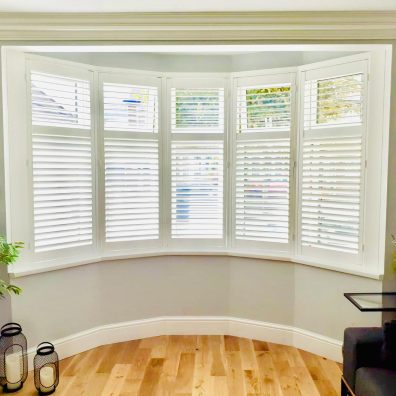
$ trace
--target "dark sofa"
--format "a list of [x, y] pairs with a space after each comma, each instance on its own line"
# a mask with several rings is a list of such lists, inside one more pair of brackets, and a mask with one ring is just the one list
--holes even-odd
[[374, 327], [372, 328], [347, 328], [344, 333], [343, 360], [344, 358], [343, 377], [341, 385], [341, 392], [342, 396], [352, 395], [361, 396], [396, 396], [396, 361], [394, 361], [395, 356], [387, 356], [385, 347], [387, 339], [384, 335], [384, 328]]

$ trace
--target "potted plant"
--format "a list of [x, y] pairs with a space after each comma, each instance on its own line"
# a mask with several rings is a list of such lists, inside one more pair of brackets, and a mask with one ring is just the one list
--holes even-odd
[[[0, 265], [4, 265], [7, 266], [14, 263], [17, 259], [19, 257], [20, 251], [23, 247], [23, 242], [8, 243], [4, 237], [0, 236]], [[4, 280], [0, 279], [0, 298], [4, 298], [6, 294], [11, 294], [13, 293], [17, 295], [21, 294], [21, 289], [14, 285], [10, 284]]]

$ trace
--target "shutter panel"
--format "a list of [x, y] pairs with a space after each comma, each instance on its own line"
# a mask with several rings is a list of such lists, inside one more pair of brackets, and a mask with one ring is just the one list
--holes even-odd
[[199, 132], [206, 133], [224, 133], [224, 89], [215, 88], [195, 89], [187, 89], [171, 88], [171, 118], [172, 132], [186, 132], [195, 133]]
[[328, 138], [308, 139], [304, 142], [303, 151], [302, 204], [301, 213], [302, 245], [341, 251], [356, 254], [359, 248], [360, 207], [362, 154], [362, 141], [360, 137], [342, 137], [338, 138]]
[[[269, 82], [258, 85], [243, 86], [244, 79], [237, 80], [242, 86], [237, 88], [237, 115], [235, 165], [235, 200], [234, 237], [236, 242], [249, 241], [271, 245], [281, 243], [286, 245], [289, 241], [289, 195], [290, 149], [291, 103], [291, 84], [286, 81], [291, 77], [283, 76], [278, 76], [279, 80], [271, 83], [272, 76], [256, 78], [260, 80], [265, 80]], [[249, 82], [254, 82], [250, 77]]]
[[32, 121], [33, 125], [50, 126], [61, 127], [90, 128], [90, 83], [86, 81], [55, 75], [31, 71], [31, 99]]
[[172, 238], [206, 238], [211, 239], [223, 237], [223, 142], [185, 141], [185, 142], [172, 142]]
[[275, 85], [251, 87], [239, 87], [237, 97], [238, 133], [253, 132], [262, 132], [274, 130], [289, 130], [291, 119], [291, 88], [290, 84], [283, 84], [279, 85]]
[[80, 79], [32, 71], [31, 76], [32, 147], [34, 251], [39, 253], [93, 244], [93, 198], [91, 145], [90, 120], [90, 82]]
[[148, 239], [157, 239], [159, 235], [159, 193], [158, 160], [158, 142], [154, 140], [115, 139], [107, 138], [105, 142], [105, 159], [106, 167], [105, 171], [106, 201], [106, 242], [132, 241]]
[[[104, 128], [105, 181], [105, 212], [106, 242], [113, 243], [153, 241], [159, 239], [159, 168], [158, 123], [158, 86], [153, 86], [103, 81], [103, 88]], [[106, 75], [105, 79], [112, 78]]]
[[289, 180], [290, 158], [290, 146], [289, 139], [265, 139], [257, 141], [237, 141], [236, 158], [236, 208], [235, 235], [236, 239], [245, 239], [258, 241], [288, 243], [289, 201]]
[[351, 254], [357, 257], [360, 251], [361, 201], [363, 190], [363, 155], [364, 149], [363, 142], [364, 124], [365, 74], [361, 72], [342, 75], [343, 66], [339, 65], [337, 70], [324, 70], [315, 72], [319, 77], [322, 73], [323, 77], [305, 81], [304, 100], [304, 135], [301, 145], [302, 164], [301, 169], [301, 184], [300, 235], [303, 254], [306, 248], [320, 249], [317, 254], [326, 250], [341, 253]]
[[363, 72], [344, 76], [307, 81], [305, 85], [305, 97], [304, 104], [305, 120], [304, 124], [306, 130], [311, 128], [329, 126], [342, 126], [361, 125], [363, 120], [363, 99], [364, 77]]
[[111, 130], [143, 132], [154, 133], [158, 132], [158, 90], [156, 87], [109, 83], [105, 82], [103, 85], [104, 107], [104, 126], [105, 130]]
[[91, 158], [91, 145], [90, 138], [80, 137], [33, 134], [33, 183], [34, 205], [34, 224], [35, 252], [41, 252], [92, 244], [92, 181]]

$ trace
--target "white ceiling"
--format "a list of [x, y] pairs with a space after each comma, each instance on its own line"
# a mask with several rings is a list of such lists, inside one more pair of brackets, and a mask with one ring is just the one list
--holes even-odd
[[318, 0], [207, 0], [96, 0], [0, 0], [0, 12], [172, 12], [213, 11], [313, 11], [362, 10], [396, 10], [396, 0], [332, 0], [330, 1]]

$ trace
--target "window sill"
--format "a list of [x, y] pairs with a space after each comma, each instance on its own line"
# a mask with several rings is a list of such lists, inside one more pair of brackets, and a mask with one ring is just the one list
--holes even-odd
[[177, 250], [158, 250], [154, 251], [147, 251], [139, 253], [120, 254], [116, 255], [112, 254], [82, 259], [64, 259], [56, 262], [43, 262], [37, 263], [33, 266], [25, 266], [22, 264], [9, 269], [10, 278], [16, 278], [58, 270], [72, 268], [89, 264], [112, 261], [140, 258], [144, 258], [164, 256], [218, 256], [235, 257], [257, 259], [272, 261], [288, 262], [338, 272], [378, 280], [383, 280], [383, 274], [365, 271], [361, 267], [345, 268], [329, 265], [303, 259], [292, 258], [287, 252], [275, 252], [271, 255], [252, 252], [247, 252], [236, 250], [189, 251]]

